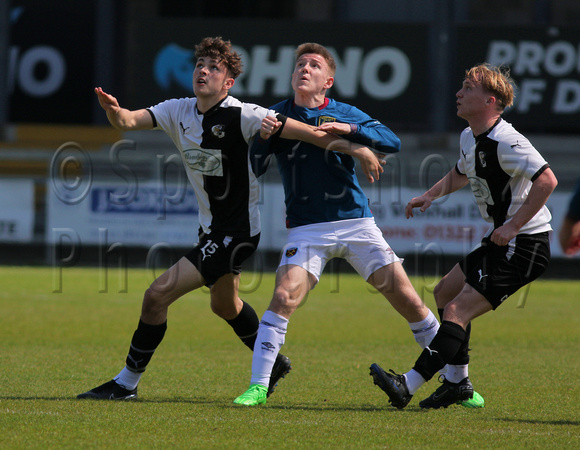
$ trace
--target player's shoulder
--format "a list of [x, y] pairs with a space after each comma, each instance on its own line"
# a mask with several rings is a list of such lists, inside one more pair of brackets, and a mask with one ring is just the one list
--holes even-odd
[[461, 132], [460, 137], [460, 142], [462, 145], [470, 140], [475, 140], [471, 127], [468, 126]]
[[283, 114], [287, 113], [290, 108], [291, 110], [293, 103], [293, 99], [285, 99], [271, 106], [270, 109], [274, 110]]
[[154, 108], [158, 107], [180, 109], [196, 107], [195, 106], [197, 102], [197, 98], [193, 97], [185, 97], [181, 98], [173, 98], [165, 100], [152, 107]]
[[368, 115], [361, 110], [355, 106], [344, 102], [337, 101], [330, 97], [326, 109], [335, 111], [342, 114], [346, 116], [361, 116], [368, 117]]
[[531, 146], [530, 141], [511, 124], [502, 118], [498, 124], [492, 129], [488, 137], [498, 142], [500, 147], [505, 148], [524, 147]]

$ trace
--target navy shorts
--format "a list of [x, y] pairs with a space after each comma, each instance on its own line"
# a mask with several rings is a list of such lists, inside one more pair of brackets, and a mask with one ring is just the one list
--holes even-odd
[[484, 238], [480, 246], [458, 263], [466, 276], [465, 281], [488, 300], [491, 304], [494, 310], [519, 289], [539, 277], [547, 268], [550, 258], [549, 232], [528, 235], [524, 234], [519, 235], [506, 246], [499, 246], [491, 242], [489, 238]]
[[209, 234], [201, 233], [199, 237], [199, 241], [193, 249], [184, 256], [198, 269], [206, 282], [206, 286], [211, 287], [222, 276], [226, 274], [232, 273], [236, 275], [240, 274], [242, 270], [242, 263], [252, 255], [257, 249], [260, 238], [260, 234], [252, 237], [239, 238], [228, 236], [213, 232]]

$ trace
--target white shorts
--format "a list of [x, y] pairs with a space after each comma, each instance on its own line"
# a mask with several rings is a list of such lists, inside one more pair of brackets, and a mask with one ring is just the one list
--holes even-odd
[[344, 258], [366, 281], [377, 269], [401, 260], [387, 243], [372, 217], [368, 218], [352, 219], [307, 225], [290, 229], [288, 233], [288, 241], [283, 250], [279, 267], [286, 265], [298, 265], [319, 279], [327, 262], [333, 258]]

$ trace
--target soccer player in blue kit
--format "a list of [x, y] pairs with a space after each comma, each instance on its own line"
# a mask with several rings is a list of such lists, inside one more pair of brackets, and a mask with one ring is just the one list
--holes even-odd
[[432, 342], [423, 350], [412, 369], [403, 374], [387, 373], [377, 364], [372, 364], [370, 370], [375, 383], [387, 394], [392, 405], [401, 410], [408, 404], [418, 389], [446, 365], [454, 365], [457, 369], [452, 379], [446, 373], [441, 386], [430, 396], [419, 402], [420, 407], [437, 409], [476, 397], [467, 374], [468, 353], [472, 320], [499, 307], [515, 292], [538, 277], [545, 271], [550, 259], [550, 247], [549, 238], [551, 214], [545, 204], [557, 184], [557, 179], [545, 160], [529, 141], [502, 117], [504, 110], [513, 104], [514, 92], [512, 81], [507, 70], [486, 64], [480, 64], [466, 71], [462, 87], [457, 93], [457, 115], [467, 121], [469, 125], [461, 134], [459, 160], [454, 168], [424, 194], [411, 200], [406, 207], [406, 218], [412, 217], [414, 208], [425, 211], [435, 199], [451, 194], [469, 184], [483, 218], [491, 224], [488, 232], [479, 245], [445, 275], [434, 290], [434, 296], [442, 317], [441, 327]]
[[[284, 342], [289, 318], [311, 289], [315, 287], [327, 262], [334, 257], [346, 259], [366, 281], [378, 290], [407, 321], [417, 342], [423, 348], [429, 344], [439, 328], [438, 320], [416, 293], [402, 266], [401, 261], [385, 240], [372, 215], [367, 198], [360, 186], [355, 171], [355, 161], [349, 156], [328, 150], [324, 152], [313, 152], [311, 145], [261, 133], [251, 149], [257, 174], [266, 169], [270, 155], [275, 155], [285, 192], [288, 238], [278, 267], [272, 300], [261, 320], [254, 350], [250, 386], [246, 392], [234, 400], [235, 404], [252, 406], [265, 403], [273, 365]], [[400, 140], [388, 127], [354, 107], [326, 97], [326, 91], [333, 85], [336, 66], [334, 59], [326, 48], [316, 43], [306, 43], [297, 47], [295, 65], [291, 81], [295, 96], [271, 107], [281, 114], [343, 137], [347, 140], [373, 148], [380, 153], [394, 153], [400, 151]], [[282, 124], [277, 118], [269, 116], [263, 120], [275, 129]]]
[[[243, 103], [228, 94], [242, 68], [240, 56], [232, 50], [231, 43], [220, 38], [204, 38], [196, 48], [196, 60], [192, 78], [194, 98], [171, 99], [147, 109], [130, 110], [120, 107], [116, 98], [99, 88], [94, 91], [112, 126], [121, 130], [161, 129], [169, 135], [181, 154], [186, 174], [194, 189], [199, 206], [199, 241], [192, 250], [157, 278], [145, 292], [138, 326], [131, 341], [125, 367], [111, 380], [76, 397], [83, 399], [119, 400], [136, 399], [139, 382], [166, 331], [169, 306], [183, 295], [205, 285], [209, 287], [212, 311], [228, 323], [242, 342], [253, 351], [259, 320], [253, 308], [239, 297], [238, 290], [242, 263], [254, 253], [260, 239], [259, 185], [250, 164], [249, 143], [259, 131], [271, 133], [273, 128], [262, 119], [277, 112], [253, 104]], [[279, 116], [286, 124], [278, 132], [283, 138], [302, 139], [314, 144], [313, 150], [322, 153], [330, 145], [359, 159], [369, 180], [377, 178], [382, 170], [378, 157], [365, 145], [355, 145], [341, 138], [294, 120]], [[290, 360], [282, 355], [276, 361], [268, 393], [272, 392], [277, 381], [291, 369]]]

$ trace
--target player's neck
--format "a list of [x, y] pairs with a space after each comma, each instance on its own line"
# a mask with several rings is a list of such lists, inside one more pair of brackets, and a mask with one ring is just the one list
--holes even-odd
[[479, 120], [471, 120], [468, 122], [474, 136], [478, 136], [486, 132], [492, 128], [501, 116], [497, 115], [495, 116]]
[[315, 95], [311, 94], [302, 94], [296, 91], [295, 95], [294, 100], [295, 105], [302, 107], [309, 108], [315, 108], [319, 107], [324, 104], [326, 99], [324, 94], [319, 94]]
[[197, 96], [197, 108], [200, 113], [204, 114], [227, 97], [228, 93], [220, 93], [219, 95], [205, 96]]

